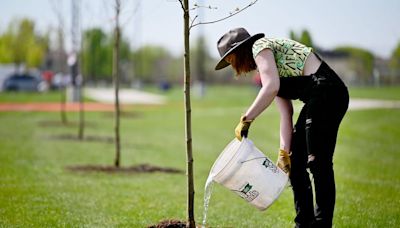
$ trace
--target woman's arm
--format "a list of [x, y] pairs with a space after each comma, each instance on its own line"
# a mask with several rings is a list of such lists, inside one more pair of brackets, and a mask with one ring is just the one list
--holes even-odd
[[278, 72], [273, 53], [270, 49], [265, 49], [256, 56], [255, 60], [261, 79], [263, 85], [254, 101], [250, 107], [247, 111], [245, 115], [247, 120], [253, 120], [265, 110], [271, 103], [274, 99], [278, 92], [280, 84]]
[[276, 97], [275, 100], [277, 105], [280, 112], [280, 149], [282, 149], [288, 152], [290, 152], [291, 141], [292, 137], [293, 126], [292, 122], [293, 110], [293, 106], [291, 100], [286, 99], [278, 97]]

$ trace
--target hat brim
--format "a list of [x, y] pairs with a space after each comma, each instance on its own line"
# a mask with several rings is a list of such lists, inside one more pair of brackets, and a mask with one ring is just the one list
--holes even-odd
[[219, 70], [224, 68], [230, 65], [231, 64], [226, 61], [225, 62], [225, 57], [230, 54], [234, 51], [239, 47], [246, 43], [253, 43], [257, 40], [265, 36], [263, 33], [258, 33], [260, 34], [256, 34], [240, 42], [235, 46], [226, 52], [221, 58], [215, 67], [215, 70]]

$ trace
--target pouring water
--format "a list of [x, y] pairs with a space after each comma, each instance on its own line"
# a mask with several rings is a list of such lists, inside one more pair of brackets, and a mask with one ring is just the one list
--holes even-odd
[[204, 204], [203, 219], [202, 224], [202, 228], [205, 228], [206, 224], [207, 215], [209, 203], [211, 197], [213, 184], [214, 184], [213, 177], [213, 176], [211, 173], [207, 179], [205, 186]]

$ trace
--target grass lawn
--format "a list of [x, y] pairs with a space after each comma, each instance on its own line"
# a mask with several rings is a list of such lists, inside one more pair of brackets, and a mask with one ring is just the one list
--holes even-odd
[[368, 87], [352, 88], [349, 90], [351, 98], [352, 97], [362, 98], [373, 99], [394, 100], [400, 100], [400, 86], [389, 86], [387, 87]]
[[[182, 174], [153, 173], [145, 174], [76, 173], [66, 170], [67, 165], [112, 165], [114, 158], [114, 145], [106, 142], [85, 142], [58, 140], [51, 137], [64, 134], [77, 134], [77, 126], [41, 126], [42, 121], [59, 121], [59, 113], [2, 112], [0, 118], [0, 227], [144, 227], [164, 219], [174, 218], [184, 220], [186, 216], [186, 176]], [[337, 189], [337, 197], [334, 222], [336, 227], [400, 227], [400, 169], [396, 168], [400, 161], [400, 109], [378, 109], [374, 110], [351, 111], [346, 115], [340, 130], [335, 157], [335, 170]], [[122, 151], [122, 166], [130, 166], [143, 163], [185, 170], [184, 114], [181, 89], [177, 88], [166, 94], [170, 102], [161, 106], [135, 106], [125, 110], [136, 115], [127, 115], [121, 119]], [[197, 225], [202, 222], [204, 186], [210, 168], [220, 152], [234, 136], [233, 131], [241, 114], [257, 94], [251, 87], [210, 87], [204, 99], [193, 98], [193, 140], [195, 179], [195, 213]], [[294, 209], [291, 189], [287, 188], [279, 199], [266, 211], [260, 212], [233, 193], [217, 184], [211, 199], [208, 216], [208, 224], [212, 227], [293, 227]], [[249, 138], [274, 161], [279, 144], [279, 116], [274, 105], [259, 117], [252, 127]], [[98, 112], [84, 114], [89, 124], [84, 133], [88, 136], [113, 136], [113, 115]], [[350, 89], [352, 97], [394, 99], [400, 100], [400, 87], [374, 89]], [[0, 102], [20, 101], [58, 101], [57, 93], [43, 94], [17, 94], [13, 96], [1, 93]], [[68, 113], [69, 121], [77, 121], [78, 113]]]

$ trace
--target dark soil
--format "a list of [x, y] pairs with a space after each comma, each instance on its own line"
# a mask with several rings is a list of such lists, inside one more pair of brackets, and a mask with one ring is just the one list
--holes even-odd
[[69, 166], [65, 168], [68, 170], [74, 172], [93, 172], [114, 173], [124, 173], [128, 174], [135, 173], [152, 173], [156, 172], [169, 173], [184, 173], [183, 171], [178, 169], [167, 167], [160, 167], [147, 164], [140, 164], [135, 166], [127, 167], [103, 166], [99, 165], [89, 165], [73, 166]]
[[113, 137], [105, 136], [93, 136], [87, 135], [89, 136], [84, 136], [83, 139], [79, 139], [78, 135], [66, 134], [63, 134], [59, 135], [49, 136], [50, 139], [62, 140], [77, 141], [96, 142], [114, 143], [114, 139]]
[[148, 228], [186, 228], [186, 222], [177, 220], [170, 219], [172, 220], [165, 220], [161, 221], [157, 224], [148, 226]]

